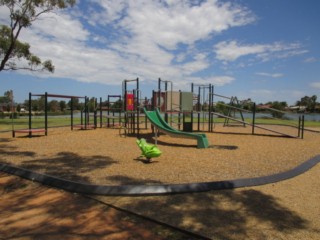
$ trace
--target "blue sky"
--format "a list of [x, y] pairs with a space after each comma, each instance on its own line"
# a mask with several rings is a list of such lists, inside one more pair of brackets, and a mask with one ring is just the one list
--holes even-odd
[[[216, 93], [229, 96], [237, 96], [240, 100], [249, 98], [258, 103], [272, 101], [286, 101], [292, 105], [303, 96], [317, 95], [320, 100], [320, 32], [319, 28], [320, 16], [320, 0], [235, 0], [225, 1], [209, 0], [205, 1], [195, 0], [97, 0], [87, 1], [81, 0], [74, 8], [42, 16], [40, 21], [35, 22], [30, 29], [23, 30], [20, 40], [30, 43], [32, 52], [44, 60], [51, 59], [56, 67], [55, 73], [35, 73], [20, 71], [0, 73], [0, 95], [11, 88], [14, 92], [16, 102], [22, 102], [28, 98], [28, 93], [48, 93], [107, 98], [107, 94], [121, 94], [122, 80], [139, 78], [142, 96], [150, 97], [153, 90], [157, 90], [157, 78], [172, 81], [174, 90], [190, 91], [191, 83], [200, 84], [214, 84]], [[4, 7], [0, 7], [0, 24], [8, 24], [8, 10]]]

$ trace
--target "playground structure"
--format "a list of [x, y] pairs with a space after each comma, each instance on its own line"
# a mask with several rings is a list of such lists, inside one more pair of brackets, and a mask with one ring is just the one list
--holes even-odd
[[[122, 102], [122, 96], [120, 95], [108, 95], [107, 101], [108, 105], [107, 112], [107, 126], [108, 128], [112, 126], [112, 127], [119, 126], [121, 122], [122, 114], [122, 107], [120, 106], [115, 106], [117, 107], [113, 106], [117, 103], [121, 104]], [[115, 115], [117, 114], [118, 116]], [[116, 122], [117, 119], [117, 124]], [[115, 99], [117, 100], [114, 100]]]
[[[111, 115], [108, 111], [108, 123], [107, 127], [114, 126], [116, 118], [119, 126], [125, 129], [125, 134], [129, 133], [139, 137], [141, 123], [145, 122], [145, 128], [147, 128], [147, 119], [151, 122], [147, 115], [142, 115], [142, 108], [145, 107], [149, 109], [159, 109], [160, 114], [163, 114], [164, 121], [172, 128], [186, 132], [214, 132], [214, 127], [216, 119], [224, 119], [223, 126], [228, 127], [232, 126], [251, 127], [251, 134], [256, 134], [255, 129], [262, 129], [280, 136], [295, 138], [303, 138], [304, 130], [304, 116], [300, 114], [297, 124], [287, 123], [281, 125], [296, 128], [298, 131], [297, 135], [292, 135], [272, 129], [265, 124], [258, 124], [256, 113], [260, 110], [254, 102], [240, 101], [236, 96], [228, 97], [215, 93], [214, 85], [210, 84], [191, 84], [191, 92], [173, 91], [173, 81], [158, 79], [158, 90], [152, 92], [151, 107], [145, 103], [142, 103], [141, 94], [139, 87], [139, 78], [131, 80], [124, 80], [122, 84], [122, 95], [108, 95], [108, 102], [111, 103], [110, 98], [115, 97], [119, 100], [123, 99], [123, 108], [122, 106], [123, 118], [120, 110], [117, 116]], [[281, 118], [271, 117], [270, 112], [277, 112], [286, 113], [279, 110], [270, 108], [263, 108], [270, 113], [263, 116], [266, 118], [283, 121]], [[135, 83], [134, 87], [129, 90], [127, 84]], [[219, 105], [224, 107], [225, 111], [218, 111]], [[222, 98], [224, 101], [216, 101]], [[249, 103], [250, 107], [245, 108]], [[112, 118], [112, 125], [109, 122]], [[230, 102], [224, 103], [225, 100]]]
[[[140, 93], [141, 95], [139, 88], [139, 78], [135, 78], [137, 79], [129, 80], [124, 80], [122, 83], [122, 95], [124, 99], [123, 105], [124, 117], [124, 128], [126, 129], [126, 133], [136, 134], [139, 139], [140, 127]], [[128, 84], [129, 84], [131, 83], [135, 84], [133, 88], [129, 89]]]
[[[221, 95], [214, 93], [212, 93], [214, 97], [226, 99], [231, 101], [227, 104], [220, 102], [218, 103], [223, 106], [227, 109], [227, 113], [222, 113], [215, 111], [209, 113], [216, 116], [219, 118], [224, 118], [223, 127], [234, 126], [241, 126], [243, 127], [250, 126], [252, 135], [255, 135], [255, 129], [262, 129], [266, 131], [271, 132], [284, 137], [297, 138], [303, 139], [304, 133], [304, 115], [300, 115], [296, 124], [292, 123], [289, 124], [284, 122], [284, 123], [280, 125], [288, 127], [297, 129], [297, 135], [288, 134], [284, 132], [277, 131], [267, 126], [269, 124], [261, 124], [257, 123], [257, 118], [256, 118], [258, 107], [255, 102], [247, 101], [240, 101], [235, 97], [229, 97]], [[264, 114], [260, 112], [259, 115], [265, 118], [279, 121], [283, 121], [283, 119], [271, 116], [274, 112], [282, 114], [285, 114], [286, 112], [276, 109], [268, 107], [264, 107], [263, 110], [267, 111], [272, 114]], [[244, 113], [251, 117], [251, 121], [244, 119]], [[249, 109], [243, 108], [245, 103]]]
[[120, 135], [122, 134], [121, 130], [124, 130], [125, 137], [128, 134], [136, 135], [139, 138], [140, 131], [141, 127], [141, 123], [145, 122], [145, 128], [147, 128], [147, 124], [145, 116], [141, 112], [142, 108], [141, 101], [142, 103], [141, 93], [139, 89], [139, 78], [129, 80], [123, 80], [122, 85], [122, 95], [108, 95], [107, 127], [118, 127], [120, 130]]
[[[172, 82], [168, 81], [164, 81], [159, 78], [158, 85], [158, 91], [153, 93], [153, 99], [154, 108], [158, 108], [164, 115], [164, 120], [172, 126], [176, 123], [172, 119], [177, 119], [177, 124], [177, 129], [181, 130], [181, 125], [183, 125], [183, 131], [191, 132], [194, 131], [199, 132], [203, 131], [214, 132], [215, 119], [219, 118], [224, 120], [223, 127], [238, 126], [246, 127], [249, 126], [252, 128], [252, 135], [256, 134], [254, 129], [262, 129], [267, 131], [284, 137], [299, 138], [303, 138], [304, 130], [304, 116], [300, 115], [296, 124], [289, 124], [283, 121], [283, 119], [271, 116], [275, 112], [285, 114], [285, 112], [268, 107], [262, 110], [270, 112], [267, 114], [258, 113], [265, 118], [276, 120], [284, 123], [281, 125], [297, 129], [297, 135], [288, 134], [284, 132], [280, 132], [269, 127], [264, 124], [258, 124], [256, 113], [260, 110], [253, 101], [241, 101], [235, 96], [229, 97], [218, 94], [215, 93], [213, 84], [191, 84], [191, 98], [182, 96], [189, 93], [177, 92], [172, 91]], [[225, 110], [222, 112], [217, 109], [218, 105], [223, 106]], [[221, 98], [230, 102], [225, 104], [223, 101], [214, 101]], [[161, 89], [161, 83], [165, 83], [165, 88], [163, 92]], [[168, 83], [171, 83], [171, 87], [168, 91]], [[171, 117], [175, 114], [175, 115], [179, 116], [175, 118]], [[244, 107], [249, 104], [249, 109]], [[247, 116], [245, 119], [245, 113]]]
[[[193, 100], [193, 104], [195, 108], [191, 115], [191, 121], [193, 124], [194, 113], [196, 113], [197, 117], [197, 131], [201, 131], [201, 126], [202, 124], [202, 130], [205, 130], [205, 122], [209, 123], [208, 124], [208, 131], [211, 132], [213, 131], [213, 117], [212, 113], [213, 107], [213, 100], [214, 86], [210, 84], [196, 84], [192, 83], [191, 86], [191, 91], [194, 96]], [[196, 94], [195, 93], [196, 87], [198, 87], [198, 90]], [[202, 119], [202, 123], [201, 124], [201, 119]]]
[[[48, 112], [47, 110], [48, 98], [67, 98], [71, 100], [71, 113], [70, 117], [71, 121], [70, 125], [72, 131], [74, 128], [81, 129], [97, 129], [98, 121], [100, 117], [100, 128], [103, 128], [103, 110], [107, 110], [106, 123], [106, 127], [119, 127], [120, 135], [123, 128], [125, 135], [130, 134], [139, 138], [141, 123], [144, 123], [146, 129], [148, 120], [153, 123], [142, 110], [145, 107], [149, 109], [159, 109], [159, 111], [164, 117], [164, 121], [173, 129], [181, 130], [185, 132], [214, 132], [214, 126], [217, 122], [221, 123], [220, 119], [224, 119], [223, 126], [226, 127], [232, 126], [251, 127], [251, 134], [256, 134], [255, 129], [262, 129], [281, 136], [296, 138], [303, 138], [304, 132], [304, 116], [300, 114], [296, 124], [288, 123], [282, 125], [298, 129], [297, 135], [288, 134], [271, 128], [266, 124], [259, 123], [257, 119], [257, 112], [262, 116], [261, 109], [254, 102], [248, 101], [241, 101], [236, 97], [228, 97], [215, 93], [214, 85], [210, 84], [197, 84], [191, 83], [191, 92], [173, 91], [173, 81], [158, 79], [158, 91], [153, 91], [151, 101], [141, 99], [141, 92], [139, 88], [139, 78], [129, 80], [123, 80], [122, 85], [122, 95], [109, 95], [107, 100], [108, 106], [104, 108], [101, 97], [99, 105], [94, 97], [94, 103], [93, 124], [90, 120], [90, 115], [88, 107], [89, 98], [85, 96], [73, 96], [53, 94], [35, 94], [29, 93], [29, 128], [16, 130], [13, 127], [12, 132], [13, 137], [18, 133], [28, 133], [30, 138], [34, 132], [48, 134]], [[44, 128], [32, 128], [32, 97], [44, 97], [45, 105]], [[84, 99], [84, 106], [81, 112], [81, 124], [74, 124], [73, 119], [73, 102], [75, 98]], [[282, 119], [271, 116], [270, 112], [286, 113], [279, 110], [265, 107], [264, 106], [263, 111], [268, 111], [268, 114], [264, 114], [264, 118], [270, 118], [279, 121]], [[223, 106], [224, 111], [219, 110], [219, 106]], [[223, 98], [224, 101], [216, 101]], [[228, 103], [224, 102], [226, 99]]]
[[[174, 126], [179, 130], [181, 130], [181, 124], [184, 131], [188, 132], [192, 132], [192, 125], [190, 121], [188, 121], [190, 117], [193, 110], [193, 95], [191, 92], [173, 91], [173, 85], [171, 81], [163, 80], [160, 77], [158, 80], [158, 91], [153, 91], [152, 97], [153, 97], [152, 105], [152, 109], [159, 109], [160, 112], [164, 113], [164, 120], [172, 126]], [[164, 91], [162, 91], [162, 86], [164, 83]], [[168, 89], [168, 84], [170, 84], [170, 92]]]
[[[29, 112], [28, 117], [28, 129], [13, 129], [12, 132], [12, 137], [16, 137], [16, 133], [28, 133], [28, 136], [31, 137], [33, 133], [44, 133], [47, 137], [48, 133], [48, 98], [65, 98], [70, 99], [71, 103], [70, 110], [70, 121], [71, 131], [75, 128], [86, 129], [91, 129], [96, 128], [96, 124], [94, 125], [89, 123], [88, 99], [87, 97], [62, 95], [45, 93], [46, 94], [32, 94], [30, 91], [29, 96], [29, 104], [28, 108]], [[32, 97], [44, 97], [44, 128], [32, 128]], [[75, 98], [80, 99], [84, 99], [85, 101], [84, 107], [84, 111], [81, 111], [81, 124], [79, 124], [75, 125], [74, 123], [73, 106], [73, 102]], [[83, 114], [84, 112], [84, 116], [83, 118]]]

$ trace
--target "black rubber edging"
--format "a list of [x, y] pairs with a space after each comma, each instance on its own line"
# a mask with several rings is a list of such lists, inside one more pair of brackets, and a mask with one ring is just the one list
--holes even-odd
[[0, 163], [0, 171], [34, 181], [53, 187], [59, 188], [68, 191], [77, 193], [101, 195], [120, 196], [158, 195], [165, 194], [187, 193], [202, 192], [217, 190], [229, 189], [261, 185], [273, 183], [292, 178], [305, 172], [313, 167], [320, 162], [320, 155], [317, 155], [294, 168], [287, 171], [275, 174], [261, 177], [230, 180], [209, 182], [182, 184], [147, 185], [120, 185], [116, 186], [108, 185], [95, 185], [76, 182], [51, 176], [35, 172], [25, 169], [5, 164]]

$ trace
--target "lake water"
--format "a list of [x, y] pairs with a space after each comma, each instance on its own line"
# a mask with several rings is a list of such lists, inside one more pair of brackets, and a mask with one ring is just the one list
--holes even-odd
[[[304, 115], [305, 119], [305, 120], [310, 121], [320, 121], [320, 114], [304, 114], [290, 113], [286, 113], [284, 116], [285, 119], [296, 120], [298, 120], [300, 115], [301, 116]], [[259, 118], [268, 117], [272, 118], [272, 116], [273, 115], [269, 114], [256, 113], [256, 118]], [[246, 114], [243, 114], [245, 118], [248, 117], [248, 118], [252, 118], [252, 114], [250, 114], [244, 113]]]
[[[300, 116], [304, 115], [305, 119], [305, 121], [320, 121], [320, 115], [319, 113], [307, 114], [290, 113], [286, 113], [284, 116], [285, 119], [293, 120], [297, 120], [298, 122], [299, 116]], [[267, 113], [256, 113], [256, 118], [272, 118], [272, 115]], [[246, 118], [252, 118], [252, 113], [243, 113], [243, 117]], [[235, 114], [236, 118], [240, 118], [241, 117], [239, 113], [237, 113]], [[208, 118], [208, 114], [204, 115]], [[194, 117], [197, 117], [197, 114], [195, 114]], [[214, 118], [217, 118], [217, 116], [214, 116]]]

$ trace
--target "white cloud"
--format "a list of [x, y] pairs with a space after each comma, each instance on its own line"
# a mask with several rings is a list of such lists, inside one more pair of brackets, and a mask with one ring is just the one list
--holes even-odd
[[253, 89], [255, 90], [251, 90], [252, 97], [253, 96], [257, 96], [261, 97], [260, 96], [266, 97], [270, 98], [268, 97], [273, 97], [275, 95], [275, 91], [264, 89]]
[[233, 61], [237, 59], [242, 56], [253, 54], [257, 54], [262, 53], [266, 51], [266, 46], [264, 45], [243, 45], [241, 46], [235, 41], [226, 42], [228, 41], [224, 41], [219, 43], [214, 46], [216, 55], [217, 55], [217, 59], [227, 61]]
[[320, 89], [320, 82], [314, 82], [310, 83], [310, 86], [313, 88]]
[[[69, 14], [61, 12], [60, 14], [50, 13], [42, 16], [39, 20], [34, 22], [31, 29], [32, 33], [43, 38], [47, 38], [49, 41], [53, 41], [70, 43], [79, 42], [87, 40], [90, 34], [82, 25], [80, 21], [71, 17]], [[28, 33], [28, 30], [24, 31]]]
[[256, 73], [256, 75], [268, 77], [275, 78], [279, 78], [284, 76], [284, 74], [280, 73], [271, 73], [260, 72]]
[[[219, 86], [219, 87], [230, 84], [234, 81], [235, 81], [235, 78], [230, 76], [222, 76], [202, 77], [194, 77], [188, 76], [190, 77], [185, 77], [173, 79], [172, 78], [170, 79], [175, 81], [173, 81], [174, 85], [174, 90], [190, 91], [191, 82], [192, 83], [194, 83], [202, 85], [206, 85], [211, 84], [215, 86]], [[164, 77], [163, 79], [169, 79], [165, 77]], [[178, 81], [179, 85], [176, 84]]]
[[318, 61], [318, 59], [314, 57], [311, 57], [307, 58], [303, 61], [306, 63], [313, 63]]
[[214, 46], [214, 50], [216, 54], [216, 58], [223, 61], [228, 62], [234, 61], [241, 57], [251, 55], [263, 61], [267, 61], [274, 58], [286, 58], [297, 55], [303, 54], [307, 52], [307, 50], [303, 49], [301, 45], [296, 43], [287, 44], [281, 43], [276, 42], [272, 44], [241, 44], [236, 41], [223, 41], [218, 43]]
[[100, 12], [96, 12], [93, 8], [92, 11], [92, 15], [88, 16], [92, 24], [102, 24], [104, 25], [109, 24], [120, 19], [123, 15], [123, 11], [128, 7], [128, 1], [120, 0], [107, 0], [109, 1], [101, 0], [93, 0], [93, 2], [101, 6], [103, 10]]
[[105, 17], [106, 21], [99, 19], [98, 25], [102, 23], [106, 24], [119, 19], [117, 27], [121, 27], [130, 33], [134, 38], [138, 36], [142, 38], [169, 49], [175, 48], [178, 43], [190, 44], [201, 39], [205, 39], [213, 33], [218, 33], [232, 27], [245, 25], [255, 20], [251, 12], [244, 8], [239, 6], [233, 5], [229, 3], [221, 3], [216, 0], [211, 0], [198, 2], [192, 1], [155, 1], [145, 0], [113, 1], [102, 1], [97, 1], [105, 10]]
[[257, 98], [259, 102], [256, 103], [265, 103], [271, 101], [286, 101], [289, 105], [293, 104], [302, 97], [306, 95], [306, 93], [302, 91], [299, 90], [289, 89], [284, 90], [280, 89], [253, 89], [255, 90], [250, 90], [249, 95], [251, 99], [255, 102]]
[[222, 86], [226, 84], [229, 84], [235, 80], [235, 78], [234, 77], [226, 76], [216, 76], [208, 79], [209, 82], [212, 81], [211, 83], [217, 86]]
[[[194, 81], [223, 85], [234, 81], [233, 77], [228, 76], [194, 77], [197, 72], [205, 70], [211, 66], [208, 55], [195, 47], [195, 42], [208, 40], [213, 35], [234, 27], [246, 25], [255, 20], [253, 14], [246, 8], [230, 3], [222, 3], [216, 0], [194, 1], [122, 0], [94, 0], [86, 9], [78, 7], [70, 12], [64, 11], [43, 15], [39, 21], [34, 22], [31, 28], [22, 31], [21, 40], [31, 43], [31, 51], [42, 59], [51, 59], [56, 67], [53, 77], [69, 78], [81, 81], [111, 84], [120, 84], [123, 79], [130, 77], [138, 77], [142, 80], [156, 79], [160, 77], [174, 81], [179, 89], [185, 84]], [[183, 52], [181, 48], [181, 43], [187, 51]], [[52, 74], [41, 74], [46, 77]]]

